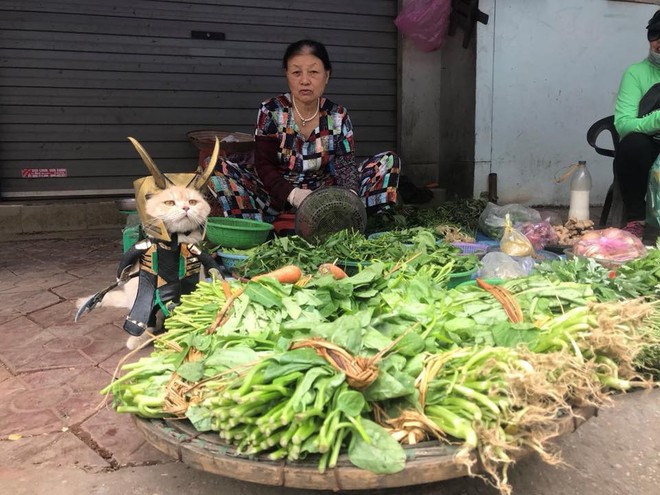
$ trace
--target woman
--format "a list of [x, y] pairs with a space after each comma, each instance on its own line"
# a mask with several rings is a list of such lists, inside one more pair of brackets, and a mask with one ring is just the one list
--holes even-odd
[[401, 163], [399, 157], [391, 152], [381, 153], [356, 165], [352, 125], [347, 109], [325, 98], [323, 94], [331, 74], [331, 63], [326, 49], [321, 43], [311, 40], [301, 40], [289, 45], [282, 60], [289, 92], [263, 102], [258, 113], [255, 135], [256, 148], [254, 169], [256, 173], [226, 161], [218, 166], [212, 185], [218, 199], [214, 214], [269, 220], [281, 212], [299, 207], [303, 200], [314, 190], [324, 186], [336, 185], [349, 188], [362, 198], [369, 212], [376, 212], [395, 204]]
[[614, 164], [616, 174], [626, 212], [627, 223], [624, 229], [641, 238], [644, 236], [646, 211], [645, 198], [648, 183], [649, 171], [660, 151], [660, 11], [659, 9], [647, 24], [647, 37], [650, 47], [649, 54], [646, 59], [628, 67], [622, 76], [615, 107], [615, 126], [620, 138]]

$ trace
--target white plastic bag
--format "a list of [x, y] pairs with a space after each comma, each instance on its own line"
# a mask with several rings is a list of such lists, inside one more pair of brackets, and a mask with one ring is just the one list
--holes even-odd
[[509, 204], [500, 206], [489, 202], [481, 213], [478, 223], [479, 229], [485, 234], [494, 239], [499, 239], [503, 236], [506, 215], [510, 214], [511, 224], [516, 225], [522, 223], [537, 223], [541, 222], [541, 216], [538, 211], [520, 204]]
[[522, 258], [517, 260], [502, 252], [498, 251], [494, 251], [486, 254], [481, 261], [481, 266], [478, 272], [478, 277], [486, 279], [492, 278], [501, 279], [507, 279], [523, 277], [529, 275], [533, 269], [534, 265], [533, 259], [529, 257]]

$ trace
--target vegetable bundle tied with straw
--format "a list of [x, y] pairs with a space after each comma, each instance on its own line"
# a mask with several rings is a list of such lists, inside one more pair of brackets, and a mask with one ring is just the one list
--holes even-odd
[[[322, 473], [328, 468], [334, 467], [343, 448], [349, 446], [349, 458], [354, 451], [356, 464], [361, 462], [361, 453], [370, 449], [388, 448], [393, 454], [391, 465], [381, 467], [387, 472], [402, 469], [405, 456], [396, 441], [384, 434], [379, 435], [380, 427], [363, 419], [362, 415], [369, 407], [362, 393], [349, 386], [347, 375], [338, 369], [346, 369], [353, 374], [358, 370], [357, 359], [339, 347], [318, 340], [295, 343], [290, 350], [264, 358], [238, 374], [204, 385], [199, 400], [195, 400], [185, 414], [199, 431], [217, 431], [220, 437], [236, 446], [236, 453], [251, 456], [266, 452], [270, 460], [286, 459], [295, 460], [310, 454], [319, 454], [319, 469]], [[365, 382], [370, 378], [362, 376]]]
[[353, 356], [341, 347], [319, 338], [307, 339], [293, 343], [290, 349], [311, 348], [315, 350], [319, 356], [323, 357], [333, 368], [344, 373], [348, 384], [353, 388], [359, 390], [363, 390], [370, 386], [378, 377], [378, 372], [377, 363], [385, 354], [400, 342], [415, 325], [403, 333], [375, 355], [371, 357]]

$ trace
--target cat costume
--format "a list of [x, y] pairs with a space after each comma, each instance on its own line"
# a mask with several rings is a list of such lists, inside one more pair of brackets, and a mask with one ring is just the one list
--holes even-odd
[[[140, 337], [147, 329], [157, 327], [157, 317], [161, 312], [166, 318], [179, 302], [181, 295], [192, 292], [200, 278], [201, 266], [208, 271], [221, 269], [212, 256], [201, 249], [198, 243], [203, 240], [210, 207], [201, 194], [213, 172], [219, 152], [219, 143], [217, 138], [209, 166], [201, 176], [194, 173], [165, 174], [160, 171], [150, 156], [137, 140], [129, 138], [152, 175], [135, 180], [134, 185], [137, 208], [145, 238], [139, 240], [123, 254], [117, 269], [117, 284], [121, 285], [133, 277], [138, 277], [137, 291], [123, 327], [132, 337]], [[83, 304], [76, 318], [86, 310], [92, 310], [104, 295], [103, 290], [99, 297], [94, 296]], [[147, 204], [155, 198], [159, 200], [156, 206]], [[162, 203], [163, 213], [153, 211]], [[130, 337], [127, 347], [133, 348]]]
[[124, 254], [119, 264], [117, 274], [119, 278], [125, 268], [139, 261], [138, 292], [132, 308], [126, 318], [123, 327], [130, 335], [139, 336], [149, 327], [156, 327], [156, 315], [160, 309], [166, 318], [174, 306], [179, 303], [181, 295], [192, 292], [199, 280], [201, 265], [207, 270], [220, 268], [212, 257], [201, 249], [197, 243], [180, 242], [182, 237], [203, 240], [205, 224], [194, 226], [198, 232], [168, 232], [162, 221], [149, 216], [146, 210], [146, 201], [149, 196], [172, 185], [183, 186], [201, 191], [206, 185], [215, 167], [219, 151], [219, 145], [217, 138], [209, 167], [201, 176], [189, 173], [163, 174], [146, 151], [136, 139], [129, 138], [152, 175], [134, 181], [137, 208], [143, 228], [147, 238], [138, 242]]

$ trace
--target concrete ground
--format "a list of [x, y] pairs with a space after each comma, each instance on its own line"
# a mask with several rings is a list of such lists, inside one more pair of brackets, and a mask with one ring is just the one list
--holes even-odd
[[[0, 494], [33, 495], [211, 495], [309, 495], [322, 492], [257, 485], [195, 470], [165, 455], [148, 444], [129, 418], [101, 405], [99, 390], [107, 384], [125, 352], [126, 335], [122, 329], [123, 311], [98, 308], [74, 324], [74, 299], [95, 292], [113, 281], [116, 264], [121, 254], [121, 233], [117, 228], [90, 234], [74, 231], [45, 239], [20, 238], [0, 243]], [[651, 495], [659, 492], [660, 470], [660, 390], [617, 396], [612, 407], [605, 409], [573, 433], [558, 440], [566, 466], [552, 467], [532, 456], [520, 461], [510, 473], [515, 495], [581, 494], [586, 495]], [[494, 495], [498, 492], [478, 479], [462, 478], [444, 482], [385, 490], [363, 490], [363, 494], [392, 494]]]

